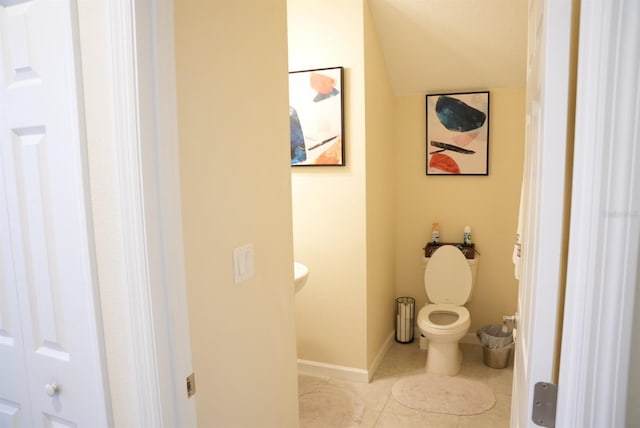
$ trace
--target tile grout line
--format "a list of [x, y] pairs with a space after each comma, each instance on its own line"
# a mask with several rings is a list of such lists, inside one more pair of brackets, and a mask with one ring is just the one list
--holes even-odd
[[390, 390], [386, 400], [381, 408], [373, 425], [372, 424], [372, 428], [376, 428], [388, 404], [390, 399], [392, 398], [392, 394], [391, 390]]

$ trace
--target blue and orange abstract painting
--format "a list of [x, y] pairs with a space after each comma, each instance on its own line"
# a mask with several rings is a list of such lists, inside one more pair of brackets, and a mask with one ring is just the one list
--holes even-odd
[[426, 96], [426, 119], [427, 123], [426, 148], [426, 175], [488, 175], [489, 112], [489, 92], [472, 92], [455, 94], [438, 94]]

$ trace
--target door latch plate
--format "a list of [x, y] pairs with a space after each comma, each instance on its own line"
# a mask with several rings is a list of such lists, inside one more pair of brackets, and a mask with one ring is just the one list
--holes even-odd
[[539, 382], [535, 384], [534, 389], [532, 417], [533, 422], [537, 425], [545, 427], [555, 427], [556, 406], [557, 398], [557, 385], [551, 383]]
[[194, 372], [186, 378], [186, 382], [187, 396], [189, 398], [194, 395], [196, 391], [195, 378]]

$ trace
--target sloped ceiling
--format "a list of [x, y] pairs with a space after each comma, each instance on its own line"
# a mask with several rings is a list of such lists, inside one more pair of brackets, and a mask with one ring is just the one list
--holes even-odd
[[525, 87], [527, 24], [527, 0], [368, 0], [375, 28], [395, 94], [402, 95], [510, 87]]

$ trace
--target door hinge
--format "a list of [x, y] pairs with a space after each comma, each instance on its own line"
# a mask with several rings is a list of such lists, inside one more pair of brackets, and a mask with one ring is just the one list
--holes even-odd
[[533, 422], [537, 425], [551, 428], [555, 427], [556, 408], [557, 398], [557, 385], [551, 383], [541, 382], [535, 383], [534, 391], [532, 417]]
[[188, 376], [187, 375], [186, 381], [187, 397], [189, 398], [193, 396], [196, 392], [196, 388], [195, 377], [194, 373], [193, 373]]

